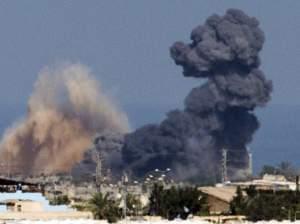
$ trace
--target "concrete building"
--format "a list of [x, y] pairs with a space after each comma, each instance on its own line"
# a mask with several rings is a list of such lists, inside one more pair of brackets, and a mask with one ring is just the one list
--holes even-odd
[[[253, 185], [256, 189], [265, 190], [274, 190], [272, 191], [281, 190], [296, 190], [296, 183], [294, 182], [287, 181], [285, 177], [281, 175], [275, 175], [265, 174], [262, 179], [255, 179], [250, 181], [240, 182], [227, 182], [220, 184], [215, 185], [217, 186], [211, 187], [200, 187], [199, 190], [207, 195], [207, 201], [209, 208], [211, 214], [218, 214], [225, 213], [229, 212], [230, 207], [230, 203], [236, 194], [237, 187], [241, 187], [243, 190]], [[246, 197], [246, 192], [243, 192], [245, 195]]]
[[243, 188], [245, 188], [250, 186], [254, 186], [257, 188], [255, 189], [268, 190], [275, 190], [273, 191], [280, 190], [296, 190], [296, 183], [294, 182], [287, 181], [285, 177], [281, 175], [277, 175], [265, 174], [262, 179], [256, 179], [249, 181], [242, 182], [238, 182], [226, 183], [226, 186], [239, 186]]
[[5, 205], [6, 205], [7, 211], [10, 212], [41, 212], [44, 210], [42, 204], [42, 203], [36, 201], [28, 200], [6, 200], [1, 202], [0, 203], [0, 204]]
[[4, 221], [11, 220], [49, 220], [53, 219], [57, 220], [74, 219], [92, 219], [94, 215], [90, 212], [82, 212], [71, 210], [60, 210], [54, 211], [48, 210], [47, 206], [41, 202], [37, 201], [17, 199], [9, 199], [5, 200], [1, 200], [0, 205], [6, 206], [6, 210], [0, 212], [0, 224], [3, 219]]
[[222, 186], [218, 187], [200, 187], [199, 190], [207, 196], [207, 201], [209, 209], [210, 214], [225, 214], [229, 212], [230, 210], [230, 203], [236, 194], [236, 187], [232, 186]]

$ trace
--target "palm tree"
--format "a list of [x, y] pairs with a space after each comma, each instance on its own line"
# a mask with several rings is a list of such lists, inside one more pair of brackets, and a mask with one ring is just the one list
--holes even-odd
[[111, 199], [109, 194], [102, 195], [100, 192], [95, 194], [94, 195], [89, 201], [89, 209], [93, 214], [95, 219], [107, 219], [109, 223], [116, 222], [117, 222], [118, 218], [120, 218], [121, 214], [120, 210], [118, 206], [119, 202]]
[[110, 206], [109, 205], [110, 201], [107, 194], [103, 196], [102, 193], [96, 193], [89, 201], [89, 209], [93, 214], [95, 219], [105, 219], [107, 215], [108, 210]]

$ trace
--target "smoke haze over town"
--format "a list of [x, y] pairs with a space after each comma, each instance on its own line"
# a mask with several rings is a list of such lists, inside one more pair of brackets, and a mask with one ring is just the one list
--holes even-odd
[[[297, 114], [299, 102], [293, 97], [299, 94], [299, 64], [297, 60], [299, 52], [293, 44], [299, 38], [300, 32], [297, 23], [299, 16], [296, 10], [299, 6], [297, 2], [276, 5], [269, 1], [264, 4], [256, 2], [260, 7], [248, 2], [240, 3], [233, 1], [224, 2], [214, 1], [192, 1], [188, 6], [176, 0], [173, 5], [164, 3], [160, 7], [148, 2], [141, 3], [137, 1], [115, 7], [111, 4], [92, 6], [88, 4], [84, 5], [78, 2], [71, 4], [54, 1], [48, 4], [38, 3], [30, 6], [24, 3], [24, 11], [13, 12], [14, 3], [10, 2], [1, 4], [1, 21], [10, 21], [10, 26], [5, 26], [0, 43], [5, 53], [0, 53], [1, 89], [0, 101], [3, 114], [1, 125], [3, 135], [8, 136], [5, 130], [17, 121], [10, 130], [20, 130], [20, 125], [30, 127], [36, 119], [26, 122], [27, 118], [32, 116], [33, 99], [37, 91], [33, 84], [39, 79], [38, 83], [43, 83], [40, 70], [47, 66], [51, 68], [46, 82], [51, 84], [53, 77], [69, 68], [56, 69], [61, 62], [71, 61], [71, 65], [80, 63], [86, 65], [83, 73], [88, 73], [88, 81], [92, 74], [94, 82], [100, 82], [106, 97], [112, 96], [119, 105], [115, 108], [121, 108], [123, 120], [113, 127], [122, 132], [128, 132], [130, 123], [132, 130], [145, 124], [154, 123], [158, 124], [165, 119], [165, 114], [169, 111], [177, 108], [181, 111], [194, 111], [192, 97], [198, 94], [199, 86], [207, 85], [211, 89], [217, 82], [220, 86], [228, 84], [226, 79], [211, 77], [207, 78], [207, 74], [191, 72], [180, 58], [174, 58], [175, 62], [183, 67], [185, 76], [193, 76], [197, 78], [183, 78], [181, 67], [174, 65], [174, 61], [169, 56], [169, 46], [180, 39], [184, 44], [177, 44], [177, 50], [198, 40], [189, 41], [189, 34], [198, 25], [204, 24], [207, 17], [214, 13], [223, 16], [228, 8], [240, 8], [248, 15], [256, 17], [260, 22], [260, 27], [265, 33], [266, 42], [260, 55], [262, 63], [260, 69], [264, 71], [268, 80], [273, 80], [274, 88], [271, 104], [265, 109], [256, 112], [262, 128], [253, 135], [256, 125], [248, 136], [246, 142], [253, 138], [251, 146], [257, 166], [262, 165], [264, 159], [274, 164], [280, 159], [293, 159], [298, 152], [299, 120]], [[270, 97], [268, 91], [249, 103], [239, 101], [248, 109], [266, 103]], [[276, 139], [284, 135], [287, 140], [285, 144], [272, 142], [270, 138]], [[200, 70], [207, 70], [211, 72], [209, 61], [205, 61]], [[83, 145], [89, 147], [93, 140], [84, 137]], [[89, 135], [97, 134], [94, 127], [87, 127]], [[250, 69], [258, 67], [254, 62], [245, 62]], [[45, 17], [43, 11], [47, 8], [53, 16]], [[107, 13], [113, 9], [118, 13], [113, 17]], [[223, 57], [231, 58], [230, 53], [223, 51]], [[284, 18], [277, 14], [278, 9], [281, 13], [288, 12]], [[253, 77], [261, 77], [260, 73], [253, 72]], [[51, 169], [41, 159], [39, 163], [45, 164], [45, 169]], [[29, 169], [33, 169], [34, 165], [24, 164]], [[180, 116], [180, 111], [168, 116]], [[280, 130], [281, 127], [289, 127], [284, 131]], [[14, 147], [13, 151], [19, 151], [18, 147]], [[85, 72], [87, 67], [93, 71]], [[47, 156], [41, 152], [40, 157]], [[288, 150], [280, 150], [283, 146]], [[257, 82], [252, 78], [250, 82]], [[271, 5], [274, 10], [269, 10]], [[61, 110], [60, 105], [55, 105]], [[199, 135], [205, 136], [206, 132]], [[66, 84], [71, 80], [65, 80]], [[140, 33], [135, 31], [141, 29]], [[235, 81], [239, 81], [237, 76]], [[139, 20], [134, 19], [138, 16]], [[111, 25], [107, 26], [108, 21]]]

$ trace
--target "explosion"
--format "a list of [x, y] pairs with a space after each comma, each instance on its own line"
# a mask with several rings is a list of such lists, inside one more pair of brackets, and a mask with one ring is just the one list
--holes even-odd
[[[126, 115], [116, 107], [103, 92], [97, 82], [92, 78], [88, 69], [80, 65], [73, 65], [54, 70], [45, 69], [40, 75], [28, 104], [28, 113], [25, 119], [13, 127], [6, 131], [0, 145], [2, 163], [12, 161], [20, 166], [19, 171], [30, 173], [73, 171], [74, 175], [80, 176], [88, 174], [92, 177], [95, 170], [98, 151], [104, 160], [104, 165], [117, 176], [124, 170], [137, 177], [143, 177], [153, 170], [171, 168], [174, 179], [207, 182], [220, 180], [220, 167], [223, 149], [228, 150], [228, 173], [233, 178], [248, 166], [247, 146], [252, 140], [252, 136], [259, 127], [259, 123], [254, 113], [255, 108], [264, 106], [271, 100], [272, 84], [259, 68], [260, 62], [259, 53], [262, 49], [265, 38], [257, 20], [236, 9], [229, 9], [224, 16], [214, 15], [210, 16], [203, 25], [196, 27], [191, 33], [191, 43], [175, 42], [170, 49], [170, 54], [176, 65], [182, 66], [185, 77], [200, 78], [207, 79], [203, 84], [192, 89], [185, 100], [183, 110], [174, 110], [168, 113], [166, 119], [159, 124], [150, 124], [142, 127], [131, 133], [127, 134], [129, 127]], [[97, 136], [94, 146], [90, 144], [93, 136]]]
[[13, 166], [17, 164], [12, 171], [27, 174], [51, 173], [60, 172], [69, 172], [75, 164], [82, 159], [83, 153], [91, 144], [93, 136], [104, 131], [109, 130], [113, 132], [124, 133], [128, 132], [129, 128], [127, 116], [115, 106], [113, 102], [102, 90], [100, 85], [92, 76], [89, 70], [84, 66], [77, 64], [73, 64], [52, 70], [48, 68], [44, 69], [40, 74], [28, 103], [28, 113], [25, 118], [6, 131], [0, 143], [1, 163]]
[[210, 16], [203, 25], [196, 27], [191, 34], [191, 43], [176, 42], [170, 49], [171, 56], [175, 63], [183, 68], [183, 75], [187, 77], [200, 78], [207, 78], [206, 83], [193, 89], [185, 100], [185, 110], [173, 110], [167, 114], [167, 118], [159, 124], [151, 124], [140, 128], [125, 137], [125, 144], [122, 151], [124, 166], [136, 176], [141, 177], [155, 168], [165, 169], [169, 167], [173, 169], [174, 177], [183, 180], [198, 180], [207, 181], [220, 179], [220, 165], [222, 149], [230, 149], [229, 168], [230, 175], [233, 176], [248, 165], [248, 157], [246, 147], [251, 141], [254, 133], [259, 128], [259, 123], [252, 111], [257, 107], [262, 107], [269, 101], [272, 90], [272, 83], [266, 79], [263, 73], [259, 68], [260, 62], [259, 55], [264, 43], [264, 34], [260, 28], [257, 20], [248, 16], [240, 10], [229, 9], [224, 16], [214, 15]]

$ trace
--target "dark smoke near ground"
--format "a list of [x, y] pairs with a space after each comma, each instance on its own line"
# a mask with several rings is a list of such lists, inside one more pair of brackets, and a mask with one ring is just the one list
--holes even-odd
[[170, 49], [171, 56], [175, 63], [183, 68], [184, 77], [203, 78], [207, 79], [206, 83], [193, 89], [186, 98], [184, 110], [175, 110], [168, 113], [166, 119], [160, 124], [151, 124], [140, 128], [125, 137], [125, 144], [122, 151], [124, 165], [134, 176], [141, 177], [155, 168], [164, 169], [169, 168], [173, 169], [173, 176], [181, 180], [194, 180], [209, 181], [220, 178], [220, 168], [222, 149], [229, 149], [228, 160], [229, 171], [231, 176], [237, 175], [239, 171], [245, 169], [248, 164], [248, 157], [246, 147], [251, 141], [254, 133], [259, 127], [259, 123], [253, 112], [256, 107], [263, 107], [271, 99], [272, 83], [266, 79], [263, 73], [259, 68], [260, 64], [259, 52], [261, 51], [265, 39], [264, 34], [260, 28], [257, 19], [248, 16], [240, 10], [229, 9], [224, 16], [214, 15], [210, 16], [203, 25], [196, 27], [191, 34], [191, 43], [176, 42]]
[[123, 168], [122, 165], [121, 150], [124, 143], [124, 134], [119, 133], [106, 130], [101, 133], [97, 134], [94, 140], [94, 146], [89, 149], [85, 152], [81, 161], [74, 166], [71, 173], [74, 181], [76, 182], [85, 181], [94, 181], [96, 177], [96, 171], [98, 163], [101, 163], [101, 173], [103, 177], [109, 179], [109, 181], [113, 181], [119, 179], [123, 173], [119, 171]]

